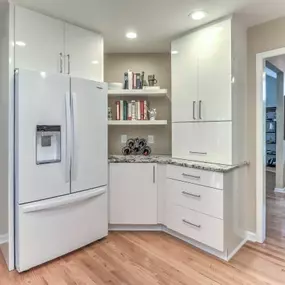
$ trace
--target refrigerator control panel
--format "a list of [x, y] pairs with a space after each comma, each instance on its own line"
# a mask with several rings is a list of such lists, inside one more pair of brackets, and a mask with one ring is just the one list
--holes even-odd
[[37, 125], [36, 130], [36, 164], [38, 165], [50, 163], [57, 163], [61, 161], [61, 126], [59, 125]]

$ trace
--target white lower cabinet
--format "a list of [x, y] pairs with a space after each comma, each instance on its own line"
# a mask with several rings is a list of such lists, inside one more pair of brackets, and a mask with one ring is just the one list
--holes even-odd
[[215, 218], [199, 212], [191, 210], [187, 208], [171, 204], [166, 206], [166, 226], [171, 229], [185, 236], [193, 239], [204, 244], [220, 251], [224, 251], [224, 239], [223, 224], [223, 220]]
[[109, 165], [109, 201], [110, 205], [109, 218], [109, 223], [118, 225], [152, 225], [158, 223], [158, 215], [157, 184], [156, 182], [157, 164], [131, 163], [115, 163]]
[[167, 179], [166, 196], [166, 201], [172, 205], [176, 205], [191, 209], [195, 211], [198, 211], [207, 215], [221, 219], [223, 219], [223, 191], [219, 189], [216, 189], [195, 184], [191, 183], [178, 181], [170, 179]]
[[149, 163], [110, 163], [109, 189], [110, 211], [109, 222], [111, 230], [162, 230], [225, 260], [229, 260], [245, 242], [244, 212], [242, 206], [242, 190], [245, 186], [244, 182], [245, 168], [238, 168], [227, 173], [221, 173], [212, 171], [172, 165], [164, 165]]

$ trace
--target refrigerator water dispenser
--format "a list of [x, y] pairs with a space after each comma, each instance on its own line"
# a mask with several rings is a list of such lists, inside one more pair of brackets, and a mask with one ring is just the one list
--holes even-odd
[[41, 165], [39, 164], [56, 163], [61, 161], [61, 126], [55, 125], [37, 125], [36, 132], [36, 164]]

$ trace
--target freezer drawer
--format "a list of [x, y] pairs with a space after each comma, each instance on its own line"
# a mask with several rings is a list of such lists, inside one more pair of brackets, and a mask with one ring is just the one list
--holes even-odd
[[16, 267], [19, 272], [25, 271], [31, 268], [68, 253], [106, 236], [108, 232], [107, 207], [107, 187], [98, 188], [66, 196], [18, 206], [17, 210], [16, 231]]

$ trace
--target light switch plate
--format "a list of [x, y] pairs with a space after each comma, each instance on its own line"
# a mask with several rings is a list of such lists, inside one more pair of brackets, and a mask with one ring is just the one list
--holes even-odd
[[126, 143], [127, 141], [127, 135], [121, 135], [121, 143]]
[[148, 135], [148, 142], [149, 144], [153, 144], [154, 142], [154, 136], [152, 135]]

